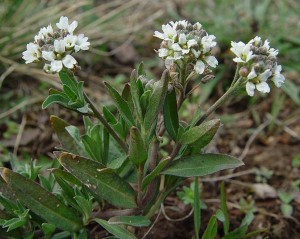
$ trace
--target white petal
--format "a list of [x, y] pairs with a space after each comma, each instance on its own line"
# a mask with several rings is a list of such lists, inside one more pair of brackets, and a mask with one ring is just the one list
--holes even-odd
[[162, 48], [158, 50], [159, 56], [160, 57], [164, 57], [168, 56], [168, 54], [169, 50], [165, 48]]
[[266, 70], [257, 77], [261, 80], [259, 81], [266, 82], [268, 78], [272, 75], [272, 73], [270, 69], [268, 69]]
[[67, 30], [69, 26], [68, 19], [67, 17], [61, 16], [59, 22], [57, 23], [56, 24], [59, 29], [63, 30]]
[[204, 72], [205, 68], [205, 64], [200, 60], [198, 60], [195, 65], [194, 67], [195, 71], [199, 74], [202, 74]]
[[270, 92], [270, 88], [269, 86], [266, 82], [262, 82], [256, 85], [257, 90], [263, 93], [268, 93]]
[[179, 41], [178, 39], [179, 44], [183, 45], [186, 44], [187, 40], [186, 39], [186, 35], [184, 34], [180, 34], [179, 37]]
[[244, 62], [241, 58], [237, 57], [232, 60], [237, 63], [242, 62]]
[[73, 33], [75, 29], [78, 25], [78, 22], [77, 21], [73, 21], [68, 27], [68, 31], [71, 35]]
[[247, 79], [252, 79], [256, 77], [257, 77], [257, 75], [254, 68], [252, 68], [252, 69], [249, 74], [248, 73]]
[[54, 47], [56, 52], [61, 54], [62, 53], [66, 52], [65, 51], [65, 42], [62, 38], [61, 40], [55, 40], [54, 43]]
[[210, 66], [215, 68], [218, 64], [218, 62], [215, 56], [209, 56], [205, 58], [206, 61], [209, 66], [210, 64]]
[[164, 40], [166, 38], [165, 34], [161, 33], [162, 32], [155, 31], [154, 34], [155, 37], [159, 38]]
[[60, 72], [62, 70], [63, 66], [62, 61], [56, 60], [54, 61], [52, 61], [51, 64], [51, 69], [49, 69], [53, 72]]
[[172, 49], [175, 51], [182, 51], [182, 49], [178, 43], [174, 43], [173, 45], [172, 43]]
[[274, 81], [275, 86], [279, 88], [280, 87], [282, 86], [285, 80], [285, 77], [281, 74], [280, 73], [278, 74], [275, 73], [274, 77], [272, 79], [273, 83]]
[[63, 59], [62, 61], [64, 66], [65, 66], [70, 69], [72, 69], [77, 62], [74, 57], [73, 57], [70, 55], [66, 55]]
[[188, 41], [187, 44], [188, 48], [192, 48], [190, 47], [197, 45], [197, 41], [194, 39], [192, 39]]
[[42, 51], [42, 57], [46, 60], [51, 62], [55, 60], [55, 55], [52, 51], [46, 52], [48, 51]]
[[249, 82], [247, 82], [246, 85], [246, 89], [247, 93], [249, 96], [253, 96], [254, 95], [255, 85], [253, 83]]
[[198, 58], [200, 56], [201, 52], [199, 51], [194, 50], [196, 49], [192, 49], [193, 55], [194, 53], [195, 58]]

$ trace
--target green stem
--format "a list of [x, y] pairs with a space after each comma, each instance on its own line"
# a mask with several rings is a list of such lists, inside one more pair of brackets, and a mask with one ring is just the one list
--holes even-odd
[[141, 207], [142, 203], [142, 188], [143, 174], [144, 168], [143, 170], [143, 165], [139, 165], [138, 170], [138, 190], [137, 201], [138, 207]]
[[103, 125], [111, 135], [118, 143], [123, 149], [126, 153], [128, 152], [128, 148], [126, 144], [117, 134], [114, 130], [108, 123], [97, 109], [94, 104], [89, 98], [86, 94], [87, 93], [84, 93], [84, 97], [87, 102], [90, 106], [93, 112], [95, 117], [98, 118], [98, 119]]
[[199, 186], [199, 177], [195, 177], [194, 194], [194, 225], [195, 235], [196, 239], [199, 239], [199, 234], [201, 223], [201, 207], [200, 203]]

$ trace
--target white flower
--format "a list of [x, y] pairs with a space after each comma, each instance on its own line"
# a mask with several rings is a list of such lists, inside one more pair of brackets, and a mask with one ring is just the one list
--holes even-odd
[[177, 32], [176, 29], [175, 29], [169, 24], [165, 24], [167, 25], [162, 25], [162, 27], [163, 33], [156, 31], [155, 30], [154, 36], [159, 38], [163, 40], [175, 40], [173, 39], [177, 36]]
[[51, 68], [50, 70], [54, 72], [60, 72], [64, 66], [70, 69], [74, 68], [77, 62], [74, 57], [71, 56], [71, 55], [67, 55], [61, 60], [56, 60], [51, 62]]
[[68, 49], [68, 50], [73, 48], [74, 47], [77, 40], [77, 36], [73, 35], [68, 35], [63, 39], [65, 43], [65, 48]]
[[259, 91], [263, 93], [268, 93], [270, 92], [270, 88], [267, 82], [268, 78], [272, 75], [272, 71], [271, 73], [270, 69], [265, 70], [264, 72], [258, 75], [257, 74], [254, 68], [252, 68], [251, 72], [248, 74], [247, 79], [249, 80], [246, 84], [246, 90], [249, 96], [253, 96], [255, 88]]
[[197, 29], [195, 30], [200, 30], [202, 26], [199, 22], [198, 22], [194, 24], [194, 27]]
[[88, 42], [88, 37], [85, 37], [84, 34], [79, 34], [77, 37], [75, 44], [75, 52], [78, 52], [80, 50], [88, 50], [90, 45], [90, 42]]
[[206, 35], [208, 36], [204, 36], [201, 40], [202, 45], [203, 49], [203, 52], [206, 53], [210, 51], [212, 47], [213, 48], [215, 45], [216, 47], [216, 42], [214, 41], [216, 37], [213, 35]]
[[229, 49], [237, 56], [237, 57], [232, 60], [235, 62], [241, 62], [245, 63], [251, 60], [254, 56], [252, 51], [250, 51], [250, 46], [252, 45], [248, 44], [250, 43], [246, 44], [242, 42], [238, 42], [238, 43], [231, 41], [232, 48]]
[[278, 55], [279, 51], [277, 49], [271, 48], [270, 48], [268, 52], [270, 56], [276, 57]]
[[63, 54], [65, 51], [66, 46], [66, 42], [62, 39], [60, 40], [55, 40], [54, 43], [54, 48], [56, 53]]
[[52, 36], [54, 32], [52, 27], [51, 24], [46, 27], [41, 28], [37, 35], [34, 38], [34, 39], [37, 43], [38, 40], [43, 40], [48, 37]]
[[179, 20], [181, 21], [177, 21], [175, 22], [171, 21], [170, 24], [172, 25], [173, 29], [177, 30], [176, 29], [179, 24], [180, 25], [184, 27], [185, 29], [187, 27], [188, 23], [188, 21], [186, 20]]
[[169, 52], [170, 51], [166, 48], [160, 48], [158, 51], [159, 57], [163, 58], [168, 56]]
[[[195, 73], [202, 74], [205, 70], [205, 63], [201, 60], [197, 60], [196, 65], [195, 63], [194, 70], [197, 72]], [[217, 59], [213, 56], [206, 56], [205, 58], [204, 56], [204, 61], [210, 66], [215, 68], [218, 64], [218, 63]]]
[[259, 46], [257, 45], [261, 44], [262, 40], [261, 41], [261, 37], [257, 36], [255, 38], [250, 40], [248, 44], [253, 44], [255, 46]]
[[281, 87], [285, 80], [285, 78], [281, 73], [282, 67], [281, 65], [277, 65], [273, 76], [271, 79], [278, 88]]
[[69, 21], [67, 17], [62, 16], [61, 18], [60, 16], [60, 19], [58, 23], [56, 23], [56, 25], [59, 29], [64, 30], [65, 30], [71, 34], [73, 33], [75, 29], [78, 25], [78, 22], [77, 21], [73, 21], [69, 26]]
[[37, 61], [39, 61], [40, 56], [41, 58], [41, 53], [40, 49], [38, 45], [33, 43], [29, 43], [28, 45], [27, 43], [27, 50], [22, 53], [23, 55], [23, 57], [22, 57], [25, 61], [26, 64], [31, 63]]

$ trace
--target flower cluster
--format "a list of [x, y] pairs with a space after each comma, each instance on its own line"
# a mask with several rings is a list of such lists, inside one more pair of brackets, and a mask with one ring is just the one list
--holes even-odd
[[155, 31], [154, 36], [159, 38], [163, 40], [158, 51], [159, 56], [165, 61], [165, 65], [169, 70], [173, 64], [178, 61], [183, 61], [194, 66], [194, 70], [199, 74], [203, 74], [207, 66], [216, 67], [218, 63], [217, 59], [210, 53], [212, 49], [216, 44], [214, 35], [210, 35], [203, 29], [201, 24], [197, 22], [193, 25], [185, 20], [175, 22], [171, 22], [168, 24], [162, 26], [162, 32]]
[[231, 42], [232, 47], [231, 50], [236, 56], [233, 60], [240, 65], [240, 69], [239, 73], [241, 77], [247, 78], [246, 87], [247, 94], [253, 97], [255, 89], [263, 93], [270, 93], [270, 88], [268, 82], [272, 80], [277, 87], [281, 87], [285, 80], [284, 76], [281, 74], [282, 66], [277, 64], [277, 58], [278, 50], [270, 47], [268, 39], [264, 41], [259, 37], [255, 37], [246, 44], [242, 42]]
[[23, 54], [23, 58], [26, 64], [34, 62], [46, 61], [44, 68], [45, 72], [50, 73], [56, 73], [61, 71], [65, 67], [69, 69], [73, 70], [78, 67], [76, 59], [72, 55], [72, 53], [77, 52], [81, 50], [88, 50], [90, 45], [87, 38], [83, 34], [75, 35], [73, 33], [78, 24], [77, 21], [73, 21], [70, 25], [67, 17], [62, 16], [59, 21], [56, 25], [58, 29], [56, 32], [52, 27], [51, 24], [49, 26], [41, 28], [37, 35], [34, 38], [34, 42], [27, 44], [27, 50]]

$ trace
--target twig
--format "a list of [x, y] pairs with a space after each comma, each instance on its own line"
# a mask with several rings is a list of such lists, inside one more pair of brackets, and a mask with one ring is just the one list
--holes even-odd
[[27, 120], [27, 116], [24, 114], [22, 117], [21, 125], [20, 126], [16, 139], [13, 152], [13, 155], [17, 156], [17, 152], [19, 147], [23, 132], [24, 132], [24, 128], [25, 128]]
[[0, 80], [0, 89], [4, 80], [8, 75], [14, 71], [15, 67], [16, 66], [12, 65], [1, 75]]
[[151, 226], [148, 230], [144, 235], [142, 238], [143, 239], [145, 239], [147, 236], [151, 231], [157, 222], [160, 216], [161, 212], [161, 211], [160, 209], [155, 220]]
[[190, 217], [193, 213], [194, 212], [194, 208], [192, 208], [190, 212], [186, 215], [184, 217], [173, 219], [175, 218], [171, 218], [166, 214], [164, 205], [162, 202], [161, 206], [161, 210], [165, 218], [169, 221], [173, 222], [177, 222], [185, 220]]

